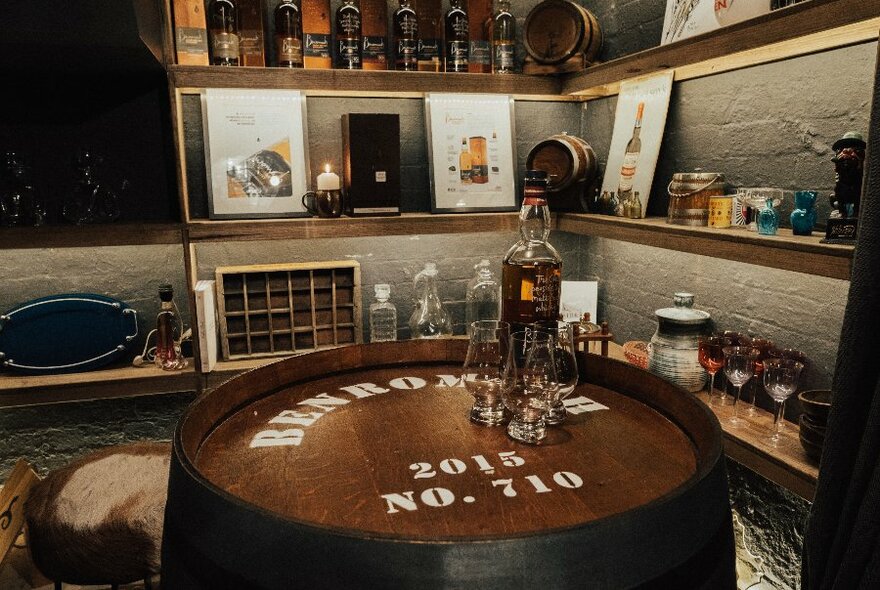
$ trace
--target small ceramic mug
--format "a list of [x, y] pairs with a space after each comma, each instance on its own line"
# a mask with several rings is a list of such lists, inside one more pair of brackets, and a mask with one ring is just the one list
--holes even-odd
[[731, 225], [733, 209], [733, 196], [729, 195], [710, 196], [709, 203], [709, 211], [708, 226], [720, 229], [723, 228], [729, 228]]
[[335, 218], [340, 217], [342, 210], [342, 192], [339, 190], [320, 190], [316, 191], [309, 191], [302, 196], [302, 203], [304, 207], [310, 214], [325, 218]]

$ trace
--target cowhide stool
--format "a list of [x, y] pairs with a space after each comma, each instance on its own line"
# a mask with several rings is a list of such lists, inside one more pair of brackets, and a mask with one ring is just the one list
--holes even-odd
[[144, 579], [145, 588], [151, 589], [150, 578], [160, 571], [160, 554], [170, 457], [170, 443], [143, 442], [106, 448], [79, 459], [67, 466], [51, 473], [35, 487], [25, 507], [28, 542], [34, 565], [60, 589], [62, 582], [83, 585], [109, 585], [113, 588]]

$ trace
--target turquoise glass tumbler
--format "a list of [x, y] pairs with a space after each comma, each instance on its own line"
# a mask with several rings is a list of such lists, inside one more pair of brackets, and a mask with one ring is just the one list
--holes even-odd
[[762, 235], [776, 235], [779, 225], [779, 215], [773, 206], [773, 198], [768, 198], [765, 203], [765, 207], [758, 211], [756, 221], [758, 233]]
[[811, 235], [815, 224], [817, 215], [815, 207], [818, 195], [816, 191], [807, 190], [795, 192], [794, 201], [795, 207], [790, 217], [791, 224], [794, 235], [802, 235], [807, 236]]

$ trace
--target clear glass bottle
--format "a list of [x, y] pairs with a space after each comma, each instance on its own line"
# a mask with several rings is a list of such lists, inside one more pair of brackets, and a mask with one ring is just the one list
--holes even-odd
[[471, 326], [473, 322], [484, 320], [500, 320], [500, 286], [490, 268], [490, 260], [483, 259], [479, 264], [475, 265], [476, 275], [469, 283], [466, 298], [466, 320], [468, 335], [471, 331]]
[[409, 323], [412, 338], [436, 338], [452, 335], [453, 331], [450, 316], [443, 306], [437, 291], [437, 278], [438, 272], [434, 263], [426, 263], [424, 269], [414, 277], [414, 291], [418, 300], [418, 304], [411, 317]]
[[417, 15], [412, 6], [412, 0], [399, 0], [399, 7], [394, 14], [394, 39], [396, 55], [395, 64], [397, 70], [406, 71], [416, 71], [418, 64], [418, 44], [419, 36]]
[[562, 258], [556, 249], [547, 241], [550, 233], [550, 213], [546, 198], [547, 172], [538, 170], [530, 170], [525, 173], [524, 197], [520, 213], [520, 240], [512, 246], [505, 256], [502, 268], [502, 320], [510, 323], [512, 333], [526, 325], [541, 320], [557, 320], [560, 304]]
[[362, 69], [362, 25], [361, 12], [356, 0], [344, 0], [343, 4], [336, 10], [337, 69], [358, 70]]
[[35, 190], [31, 181], [29, 170], [18, 158], [17, 154], [10, 152], [7, 157], [0, 189], [0, 224], [7, 226], [27, 226], [42, 225], [44, 215]]
[[390, 296], [390, 285], [386, 284], [378, 284], [374, 286], [376, 301], [371, 304], [369, 310], [370, 332], [371, 342], [397, 341], [397, 310], [393, 303], [389, 302]]
[[469, 32], [469, 18], [463, 0], [451, 0], [451, 5], [445, 16], [445, 58], [445, 72], [468, 72]]
[[234, 0], [211, 0], [208, 6], [207, 21], [210, 46], [211, 65], [228, 66], [240, 66], [240, 27], [238, 8]]
[[493, 49], [492, 54], [492, 72], [498, 74], [515, 73], [516, 18], [510, 13], [510, 0], [498, 0], [496, 10], [491, 20]]
[[169, 284], [164, 284], [159, 287], [159, 295], [161, 302], [161, 308], [157, 318], [157, 331], [155, 357], [155, 365], [164, 370], [177, 370], [185, 368], [188, 364], [181, 351], [180, 344], [180, 338], [182, 331], [182, 323], [177, 309], [173, 301], [173, 287]]
[[274, 10], [275, 27], [276, 65], [280, 67], [297, 68], [303, 68], [303, 41], [302, 18], [299, 2], [293, 0], [282, 0]]
[[95, 178], [94, 166], [100, 163], [100, 159], [95, 157], [87, 150], [81, 150], [77, 157], [77, 177], [71, 191], [65, 195], [62, 210], [62, 216], [66, 221], [79, 225], [90, 223], [94, 220], [94, 210], [100, 186]]

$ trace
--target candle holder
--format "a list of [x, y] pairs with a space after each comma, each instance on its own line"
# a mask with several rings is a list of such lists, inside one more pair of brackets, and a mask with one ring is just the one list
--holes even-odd
[[302, 196], [302, 206], [311, 214], [321, 218], [337, 218], [341, 216], [343, 200], [341, 190], [337, 189], [333, 190], [325, 190], [309, 191]]

